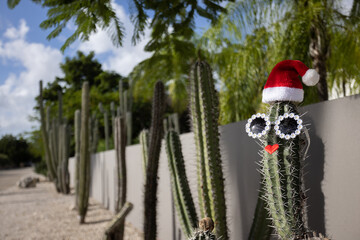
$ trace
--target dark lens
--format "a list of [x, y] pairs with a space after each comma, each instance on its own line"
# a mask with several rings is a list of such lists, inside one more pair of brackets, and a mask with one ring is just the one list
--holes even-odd
[[279, 129], [281, 132], [282, 133], [286, 135], [286, 134], [290, 134], [295, 133], [296, 129], [297, 131], [298, 124], [296, 120], [292, 118], [284, 118], [280, 123], [279, 125]]
[[257, 117], [259, 118], [256, 118], [251, 122], [250, 127], [251, 132], [256, 134], [261, 133], [262, 133], [263, 130], [265, 130], [266, 124], [265, 120], [263, 118]]

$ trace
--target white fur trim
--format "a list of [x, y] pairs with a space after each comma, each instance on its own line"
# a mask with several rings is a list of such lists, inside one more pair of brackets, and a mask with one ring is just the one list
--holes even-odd
[[273, 87], [271, 88], [266, 88], [263, 90], [262, 101], [262, 102], [267, 103], [269, 103], [277, 101], [284, 101], [301, 102], [303, 101], [304, 93], [303, 89], [296, 88], [282, 87]]
[[316, 85], [319, 81], [319, 77], [320, 77], [318, 73], [317, 73], [315, 69], [308, 69], [302, 78], [303, 83], [308, 86], [312, 86]]

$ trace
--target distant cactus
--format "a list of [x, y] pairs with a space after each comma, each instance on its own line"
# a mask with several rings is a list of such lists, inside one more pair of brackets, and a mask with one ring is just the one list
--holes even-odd
[[155, 84], [155, 87], [153, 99], [152, 116], [150, 132], [148, 161], [146, 175], [145, 191], [144, 228], [144, 240], [155, 240], [157, 233], [156, 217], [157, 209], [157, 198], [158, 176], [158, 170], [162, 136], [163, 136], [163, 117], [165, 109], [165, 97], [164, 84], [160, 81]]
[[94, 112], [89, 120], [90, 121], [89, 124], [90, 146], [90, 151], [93, 155], [94, 154], [97, 152], [97, 149], [99, 141], [99, 122], [97, 118], [95, 113]]
[[[116, 213], [120, 211], [124, 205], [126, 201], [127, 185], [126, 159], [126, 135], [125, 122], [123, 117], [115, 117], [115, 134], [114, 139], [116, 154], [116, 165], [118, 178], [117, 179], [118, 196], [117, 197], [115, 207], [115, 211]], [[119, 224], [116, 233], [116, 239], [121, 240], [123, 239], [124, 231], [124, 220], [123, 224]]]
[[225, 240], [229, 239], [228, 232], [226, 214], [226, 206], [224, 188], [224, 180], [222, 168], [222, 164], [219, 145], [219, 128], [218, 130], [219, 106], [218, 99], [210, 66], [205, 61], [197, 60], [192, 68], [190, 75], [190, 104], [192, 124], [193, 128], [197, 153], [198, 181], [198, 191], [200, 207], [200, 212], [202, 217], [208, 216], [214, 219], [217, 223], [215, 230], [216, 235], [221, 237]]
[[[45, 121], [45, 116], [43, 104], [43, 83], [41, 80], [39, 83], [40, 87], [39, 102], [40, 113], [41, 127], [41, 131], [44, 145], [45, 153], [45, 158], [48, 171], [49, 175], [52, 180], [56, 179], [56, 171], [52, 163], [52, 158], [50, 150], [49, 141], [48, 129], [49, 125], [49, 121]], [[49, 119], [48, 117], [47, 120]]]
[[146, 171], [148, 159], [148, 155], [149, 137], [149, 131], [145, 129], [141, 131], [139, 136], [141, 147], [142, 145], [142, 164], [144, 176], [145, 179], [146, 177]]
[[104, 240], [116, 240], [120, 239], [115, 237], [117, 236], [115, 236], [119, 228], [120, 227], [124, 225], [125, 218], [132, 209], [133, 208], [133, 204], [127, 201], [113, 219], [108, 225], [105, 231], [105, 233], [103, 239]]
[[193, 229], [197, 227], [198, 218], [187, 178], [185, 168], [185, 163], [183, 158], [179, 136], [175, 131], [171, 130], [166, 133], [165, 142], [166, 140], [166, 147], [172, 187], [173, 197], [178, 215], [184, 234], [188, 236], [192, 233]]
[[80, 138], [81, 136], [80, 147], [80, 158], [79, 181], [79, 194], [78, 207], [79, 213], [80, 223], [85, 223], [85, 217], [87, 212], [89, 196], [90, 178], [90, 167], [89, 130], [89, 115], [90, 111], [89, 107], [90, 103], [89, 88], [89, 83], [84, 81], [82, 88], [82, 97], [81, 120], [81, 131]]
[[77, 209], [78, 205], [78, 201], [79, 187], [79, 179], [80, 159], [80, 140], [81, 120], [81, 114], [80, 110], [76, 110], [75, 112], [74, 121], [74, 125], [75, 131], [74, 136], [75, 134], [75, 206]]
[[99, 103], [98, 107], [99, 107], [100, 112], [103, 113], [104, 117], [104, 127], [105, 143], [105, 150], [108, 150], [109, 148], [109, 126], [108, 121], [109, 123], [108, 116], [108, 111], [103, 107], [102, 103]]

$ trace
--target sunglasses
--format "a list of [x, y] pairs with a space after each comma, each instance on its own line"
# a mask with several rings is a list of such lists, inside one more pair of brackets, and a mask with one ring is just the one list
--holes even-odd
[[250, 137], [255, 138], [260, 138], [268, 133], [272, 125], [274, 125], [275, 134], [281, 138], [287, 140], [292, 139], [299, 135], [303, 128], [302, 121], [299, 115], [292, 113], [288, 114], [288, 113], [281, 115], [273, 122], [270, 121], [269, 116], [263, 113], [263, 114], [258, 113], [253, 115], [248, 120], [246, 126], [246, 131]]

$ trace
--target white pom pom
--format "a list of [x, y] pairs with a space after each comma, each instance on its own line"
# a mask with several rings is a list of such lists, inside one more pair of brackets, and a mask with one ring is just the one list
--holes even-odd
[[313, 86], [317, 84], [319, 80], [319, 76], [320, 77], [318, 73], [317, 73], [315, 69], [308, 69], [304, 75], [302, 76], [302, 80], [305, 85], [309, 86]]

